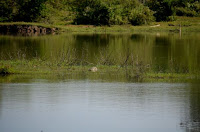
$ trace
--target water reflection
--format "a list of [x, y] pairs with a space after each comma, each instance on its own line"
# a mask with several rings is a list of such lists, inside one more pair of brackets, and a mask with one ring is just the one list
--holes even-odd
[[169, 62], [168, 60], [172, 59], [170, 58], [169, 58], [171, 54], [170, 51], [171, 53], [171, 43], [168, 39], [167, 37], [156, 37], [154, 42], [155, 44], [154, 48], [153, 49], [153, 58], [156, 58], [154, 59], [153, 60], [153, 64], [155, 64], [154, 66], [154, 70], [164, 72], [166, 72], [169, 68], [168, 64]]
[[181, 121], [180, 126], [184, 129], [185, 129], [186, 132], [199, 132], [200, 130], [200, 102], [199, 104], [200, 100], [200, 89], [199, 82], [192, 82], [194, 83], [190, 84], [189, 95], [189, 99], [188, 104], [185, 108], [185, 114], [182, 118], [182, 123]]
[[0, 87], [0, 118], [2, 113], [1, 112], [3, 108], [2, 105], [3, 100], [2, 99], [2, 90], [3, 90], [1, 86]]
[[198, 32], [197, 34], [188, 34], [184, 35], [180, 38], [178, 34], [115, 34], [71, 34], [54, 36], [26, 37], [0, 36], [0, 59], [28, 59], [39, 58], [48, 59], [61, 60], [63, 54], [70, 54], [72, 58], [78, 58], [90, 64], [97, 64], [107, 59], [109, 64], [113, 64], [117, 65], [123, 61], [126, 57], [130, 53], [137, 57], [145, 64], [152, 64], [152, 71], [163, 72], [171, 72], [184, 73], [191, 72], [195, 73], [199, 71], [200, 63], [200, 46], [198, 43], [200, 39]]

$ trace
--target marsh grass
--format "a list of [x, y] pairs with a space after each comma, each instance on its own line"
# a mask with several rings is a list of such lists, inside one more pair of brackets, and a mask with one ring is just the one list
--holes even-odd
[[[199, 78], [199, 72], [196, 72], [196, 74], [191, 73], [188, 69], [184, 70], [180, 70], [179, 65], [178, 66], [174, 60], [170, 61], [170, 68], [166, 71], [161, 71], [162, 68], [155, 71], [152, 64], [147, 64], [138, 57], [138, 55], [128, 51], [126, 55], [119, 54], [119, 56], [113, 56], [112, 52], [108, 52], [104, 50], [100, 51], [100, 56], [95, 56], [95, 62], [88, 61], [88, 56], [87, 52], [83, 52], [81, 57], [75, 54], [76, 49], [69, 49], [65, 52], [60, 52], [56, 56], [54, 55], [40, 57], [38, 56], [29, 59], [27, 55], [19, 51], [14, 53], [7, 53], [8, 59], [4, 56], [0, 56], [1, 59], [0, 64], [1, 68], [0, 69], [2, 75], [13, 73], [13, 74], [34, 75], [53, 75], [66, 76], [74, 74], [79, 74], [87, 76], [91, 74], [96, 74], [99, 76], [106, 74], [112, 76], [123, 76], [130, 81], [156, 80], [179, 79], [183, 80], [184, 79]], [[94, 66], [97, 67], [99, 71], [92, 73], [87, 70]]]

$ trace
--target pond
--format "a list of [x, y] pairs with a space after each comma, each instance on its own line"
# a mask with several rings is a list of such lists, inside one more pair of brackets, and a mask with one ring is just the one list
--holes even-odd
[[[0, 131], [3, 132], [103, 132], [131, 132], [135, 131], [144, 132], [153, 132], [157, 131], [166, 132], [200, 132], [200, 81], [197, 79], [192, 79], [186, 82], [166, 81], [159, 82], [155, 81], [139, 82], [119, 77], [114, 75], [102, 74], [99, 77], [94, 74], [89, 76], [83, 74], [67, 75], [12, 75], [0, 77]], [[88, 64], [98, 65], [102, 58], [107, 57], [109, 64], [118, 65], [122, 56], [132, 53], [141, 61], [145, 64], [151, 64], [153, 72], [167, 72], [172, 71], [178, 73], [195, 73], [199, 74], [200, 68], [200, 34], [170, 34], [166, 33], [136, 34], [122, 33], [124, 34], [87, 34], [66, 34], [51, 36], [26, 37], [14, 36], [0, 36], [0, 65], [2, 60], [13, 60], [17, 59], [30, 60], [37, 58], [45, 59], [54, 61], [59, 59], [66, 55], [71, 54], [67, 57], [75, 57], [79, 58]]]
[[83, 132], [98, 132], [102, 131], [107, 132], [119, 132], [123, 131], [128, 132], [136, 131], [143, 132], [153, 132], [157, 131], [168, 132], [199, 132], [200, 128], [200, 85], [198, 82], [188, 83], [137, 83], [111, 82], [104, 80], [91, 80], [85, 79], [76, 80], [70, 79], [57, 81], [49, 79], [24, 79], [18, 83], [19, 78], [12, 83], [0, 83], [0, 128], [1, 132], [58, 132]]

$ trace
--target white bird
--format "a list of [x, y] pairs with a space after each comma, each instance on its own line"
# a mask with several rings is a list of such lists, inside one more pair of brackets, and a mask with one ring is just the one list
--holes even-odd
[[98, 71], [97, 70], [97, 67], [93, 67], [89, 69], [89, 71], [94, 72]]

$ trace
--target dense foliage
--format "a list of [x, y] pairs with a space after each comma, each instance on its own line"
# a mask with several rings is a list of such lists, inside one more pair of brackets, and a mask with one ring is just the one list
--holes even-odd
[[75, 16], [74, 22], [77, 24], [84, 24], [101, 25], [108, 25], [109, 23], [109, 18], [110, 20], [109, 14], [109, 10], [108, 6], [101, 1], [99, 0], [76, 0], [72, 2], [72, 3], [74, 10], [75, 14], [76, 12], [76, 18]]
[[0, 8], [1, 6], [0, 11], [1, 16], [0, 17], [0, 21], [12, 21], [13, 19], [13, 15], [15, 11], [14, 6], [15, 4], [16, 3], [11, 0], [1, 0], [0, 3]]
[[70, 5], [69, 7], [70, 1], [71, 0], [64, 1], [66, 0], [49, 0], [45, 2], [45, 6], [44, 6], [43, 10], [41, 10], [40, 14], [41, 14], [37, 19], [37, 21], [46, 23], [55, 24], [62, 24], [71, 23], [71, 22], [74, 18], [74, 14], [71, 10]]
[[174, 11], [173, 9], [172, 2], [169, 0], [149, 0], [147, 3], [147, 4], [151, 10], [155, 11], [154, 16], [156, 17], [156, 21], [165, 21], [169, 20], [169, 16], [170, 16], [174, 15]]
[[140, 6], [135, 8], [132, 10], [131, 11], [129, 17], [129, 21], [130, 21], [132, 25], [136, 25], [147, 24], [152, 21], [154, 21], [153, 12], [154, 11], [152, 11], [147, 7], [140, 5]]
[[188, 0], [188, 2], [183, 2], [180, 4], [178, 5], [182, 5], [177, 7], [176, 8], [176, 14], [180, 16], [190, 16], [191, 17], [196, 16], [200, 16], [200, 2], [198, 1], [192, 2], [191, 4]]
[[200, 0], [1, 0], [0, 3], [0, 22], [20, 21], [33, 22], [41, 22], [53, 24], [66, 24], [70, 23], [79, 24], [104, 25], [127, 24], [138, 25], [147, 24], [155, 20], [158, 21], [166, 21], [173, 20], [173, 16], [177, 15], [182, 16], [189, 16], [191, 17], [196, 16], [200, 16]]
[[189, 16], [191, 17], [196, 16], [200, 16], [200, 1], [198, 0], [149, 0], [147, 1], [147, 5], [151, 10], [155, 11], [155, 12], [154, 16], [156, 17], [156, 21], [168, 21], [172, 19], [170, 18], [174, 18], [169, 16], [173, 16], [175, 15], [182, 16]]
[[1, 14], [0, 21], [22, 21], [29, 22], [34, 21], [37, 17], [41, 15], [40, 13], [43, 9], [45, 6], [45, 2], [48, 0], [1, 0], [0, 3], [1, 10], [0, 12]]

